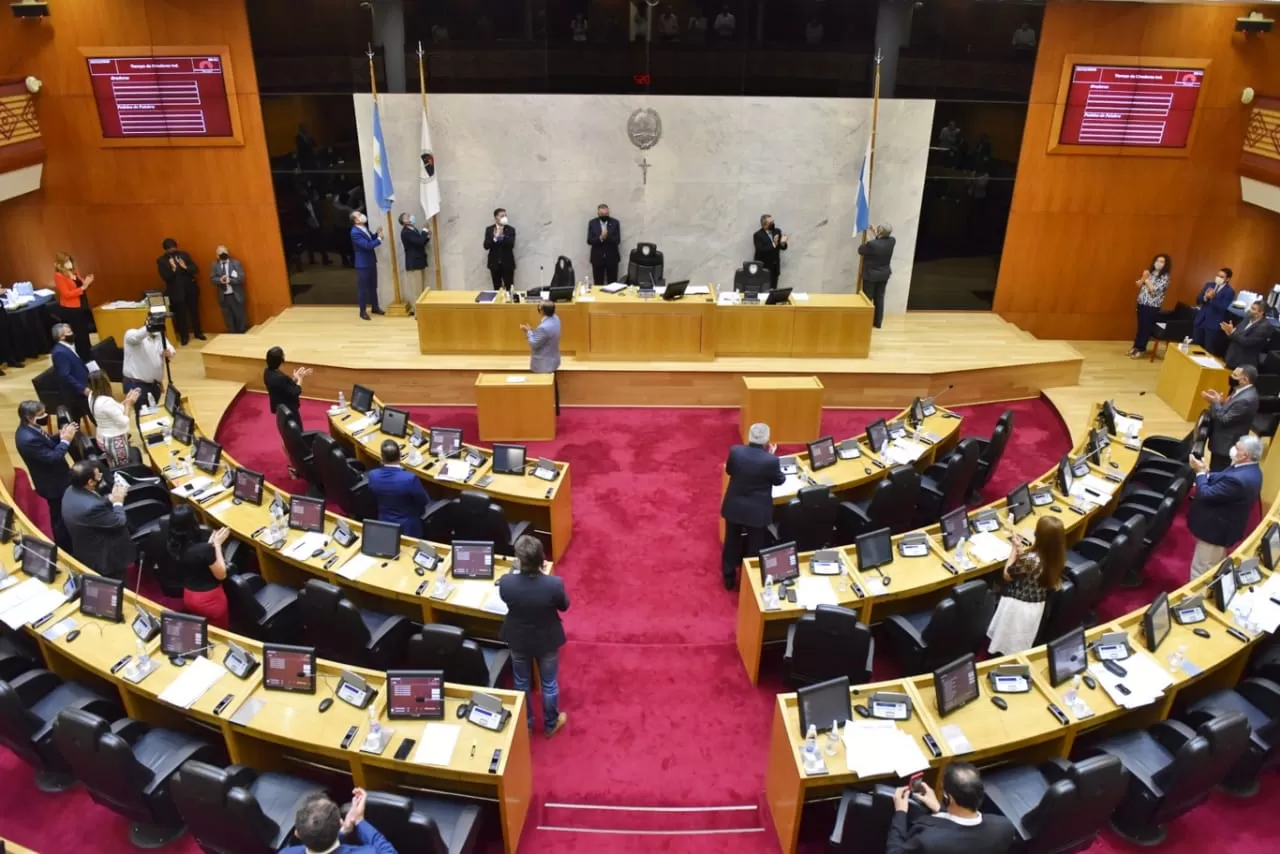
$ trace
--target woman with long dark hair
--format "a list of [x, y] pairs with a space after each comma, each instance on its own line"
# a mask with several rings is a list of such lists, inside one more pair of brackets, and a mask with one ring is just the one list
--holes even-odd
[[104, 372], [95, 371], [89, 375], [88, 387], [90, 391], [89, 404], [90, 416], [97, 428], [97, 439], [104, 451], [111, 467], [121, 467], [129, 464], [129, 437], [130, 425], [128, 413], [136, 402], [140, 393], [136, 388], [126, 395], [122, 403], [114, 398], [110, 381]]
[[193, 510], [189, 505], [181, 504], [174, 508], [168, 519], [165, 533], [165, 548], [170, 559], [177, 568], [183, 585], [184, 609], [188, 612], [206, 618], [210, 624], [223, 629], [229, 629], [228, 601], [222, 585], [227, 573], [222, 547], [229, 535], [229, 529], [224, 527], [203, 538]]
[[1040, 627], [1049, 593], [1059, 588], [1066, 561], [1065, 531], [1061, 519], [1051, 516], [1041, 516], [1036, 524], [1034, 545], [1024, 552], [1016, 537], [1013, 541], [1013, 548], [1004, 570], [1003, 577], [1006, 583], [987, 633], [990, 642], [989, 649], [994, 654], [1013, 654], [1029, 649], [1033, 646]]
[[1153, 258], [1149, 266], [1135, 283], [1138, 289], [1136, 310], [1137, 316], [1136, 332], [1133, 346], [1128, 354], [1132, 358], [1141, 358], [1146, 350], [1169, 285], [1172, 268], [1171, 257], [1166, 253], [1160, 253]]

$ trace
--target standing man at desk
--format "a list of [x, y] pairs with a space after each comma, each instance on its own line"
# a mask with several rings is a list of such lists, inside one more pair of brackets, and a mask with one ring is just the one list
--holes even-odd
[[1231, 466], [1222, 471], [1211, 472], [1202, 458], [1191, 457], [1189, 462], [1196, 475], [1196, 493], [1187, 516], [1187, 526], [1196, 539], [1190, 571], [1191, 580], [1217, 566], [1222, 560], [1228, 547], [1242, 539], [1246, 531], [1251, 512], [1258, 502], [1262, 481], [1262, 473], [1258, 463], [1262, 452], [1261, 442], [1255, 435], [1244, 435], [1230, 449]]
[[375, 232], [370, 232], [365, 215], [358, 211], [352, 211], [350, 215], [351, 226], [350, 235], [357, 278], [358, 304], [361, 319], [369, 320], [367, 309], [380, 316], [385, 313], [378, 307], [376, 247], [380, 246], [383, 233], [381, 227]]
[[857, 250], [862, 259], [862, 278], [864, 291], [874, 304], [874, 328], [881, 328], [884, 314], [884, 299], [888, 281], [891, 275], [891, 260], [897, 240], [891, 236], [892, 226], [886, 223], [874, 227], [874, 237], [859, 246]]
[[1226, 319], [1228, 310], [1233, 302], [1235, 293], [1230, 283], [1233, 272], [1228, 266], [1218, 271], [1213, 281], [1206, 282], [1196, 300], [1198, 309], [1193, 322], [1192, 338], [1193, 342], [1216, 354], [1220, 354], [1222, 347], [1221, 343], [1223, 336], [1220, 330], [1221, 325]]
[[145, 326], [125, 331], [123, 350], [123, 387], [126, 394], [137, 388], [140, 393], [135, 405], [135, 411], [151, 401], [162, 401], [163, 383], [165, 375], [165, 364], [177, 352], [164, 336], [165, 319], [162, 315], [148, 320]]
[[598, 206], [597, 217], [588, 221], [587, 242], [591, 247], [590, 254], [594, 285], [599, 286], [618, 281], [619, 247], [621, 236], [620, 222], [609, 215], [609, 206], [603, 203]]
[[1255, 383], [1257, 378], [1257, 368], [1252, 365], [1243, 365], [1235, 369], [1230, 377], [1231, 391], [1225, 399], [1218, 391], [1211, 389], [1202, 392], [1202, 397], [1210, 403], [1208, 409], [1210, 421], [1208, 443], [1210, 454], [1210, 471], [1222, 471], [1230, 465], [1229, 453], [1239, 439], [1248, 433], [1258, 412], [1260, 403]]
[[[426, 289], [425, 271], [428, 265], [427, 258], [427, 249], [432, 235], [427, 228], [418, 226], [414, 215], [402, 213], [399, 218], [401, 229], [401, 240], [404, 253], [406, 273], [414, 273], [412, 280], [418, 283], [418, 293]], [[412, 297], [408, 302], [413, 303]]]
[[62, 518], [71, 538], [73, 556], [95, 572], [122, 581], [135, 554], [123, 505], [128, 488], [122, 485], [113, 487], [107, 499], [100, 492], [106, 468], [104, 462], [97, 460], [82, 460], [70, 468], [70, 486], [62, 496]]
[[56, 436], [50, 434], [44, 429], [49, 417], [44, 405], [38, 401], [27, 400], [19, 404], [18, 411], [20, 425], [15, 433], [15, 445], [26, 467], [35, 490], [47, 503], [55, 541], [60, 549], [71, 549], [72, 541], [62, 519], [62, 497], [69, 483], [70, 471], [67, 461], [68, 448], [78, 429], [75, 423], [65, 424]]
[[[351, 806], [344, 820], [338, 806], [323, 793], [315, 793], [304, 799], [296, 814], [294, 833], [302, 844], [282, 849], [281, 854], [396, 854], [396, 849], [377, 829], [364, 820], [367, 793], [362, 788], [353, 789]], [[341, 838], [354, 838], [356, 843], [343, 842]]]
[[1261, 354], [1265, 348], [1273, 330], [1272, 325], [1265, 319], [1266, 305], [1263, 300], [1256, 300], [1249, 308], [1243, 323], [1240, 327], [1229, 321], [1223, 321], [1219, 326], [1229, 339], [1225, 360], [1228, 369], [1240, 365], [1257, 365]]
[[514, 270], [516, 266], [514, 258], [514, 248], [516, 237], [516, 230], [509, 225], [505, 209], [499, 208], [494, 210], [494, 223], [485, 229], [483, 248], [488, 252], [487, 265], [491, 275], [492, 284], [495, 291], [502, 289], [509, 291], [513, 285]]
[[56, 341], [51, 352], [51, 362], [57, 376], [65, 401], [66, 407], [73, 419], [79, 420], [89, 416], [88, 399], [90, 392], [88, 385], [89, 372], [87, 366], [74, 347], [74, 333], [70, 325], [58, 322], [52, 329], [52, 337]]
[[177, 241], [171, 238], [165, 238], [162, 245], [164, 252], [157, 260], [158, 274], [164, 282], [180, 343], [187, 345], [189, 332], [198, 340], [207, 340], [202, 331], [199, 310], [199, 294], [196, 282], [198, 267], [190, 255], [178, 247]]
[[898, 788], [894, 794], [895, 813], [890, 825], [885, 854], [1003, 854], [1011, 847], [1015, 835], [1012, 825], [1005, 817], [979, 812], [984, 798], [984, 788], [978, 769], [966, 762], [957, 762], [947, 766], [942, 782], [944, 797], [941, 803], [931, 787], [921, 781], [918, 799], [933, 814], [914, 821], [908, 826], [908, 804], [912, 791], [906, 786]]
[[[549, 738], [565, 726], [567, 715], [559, 711], [558, 654], [566, 639], [560, 615], [569, 608], [569, 601], [562, 577], [544, 574], [545, 554], [541, 541], [532, 535], [521, 535], [514, 544], [515, 570], [501, 577], [498, 584], [499, 597], [509, 607], [500, 630], [500, 639], [510, 646], [515, 690], [528, 694], [532, 680], [532, 661], [537, 661], [542, 690], [544, 731]], [[527, 727], [533, 729], [532, 705], [526, 696]]]
[[761, 228], [753, 235], [754, 251], [754, 260], [760, 263], [771, 271], [771, 288], [777, 288], [780, 274], [780, 253], [788, 248], [788, 236], [782, 233], [776, 228], [772, 215], [766, 214], [760, 217]]
[[[769, 444], [770, 430], [766, 423], [751, 424], [748, 433], [749, 445], [736, 445], [731, 448], [725, 466], [729, 481], [723, 500], [721, 514], [725, 522], [725, 532], [722, 553], [722, 575], [725, 588], [732, 591], [737, 583], [738, 569], [744, 557], [757, 556], [766, 540], [767, 527], [772, 521], [773, 504], [772, 487], [786, 482], [779, 459], [775, 456], [776, 446]], [[742, 542], [745, 535], [746, 541], [745, 556]]]
[[422, 538], [422, 513], [430, 503], [430, 499], [421, 481], [415, 474], [404, 469], [401, 464], [400, 446], [393, 439], [385, 439], [380, 446], [381, 467], [375, 468], [367, 473], [369, 488], [375, 497], [377, 505], [377, 518], [381, 521], [400, 524], [403, 536]]
[[555, 303], [547, 300], [540, 303], [541, 321], [535, 329], [524, 323], [520, 328], [525, 332], [531, 353], [530, 372], [535, 373], [553, 373], [553, 386], [556, 414], [560, 414], [560, 402], [557, 371], [561, 363], [560, 345], [561, 333], [561, 321], [556, 315]]

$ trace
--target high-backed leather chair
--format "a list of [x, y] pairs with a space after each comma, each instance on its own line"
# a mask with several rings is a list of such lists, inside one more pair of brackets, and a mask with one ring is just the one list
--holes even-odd
[[53, 741], [53, 722], [62, 711], [70, 709], [83, 709], [102, 717], [115, 720], [120, 714], [117, 704], [76, 683], [65, 682], [47, 669], [30, 669], [10, 680], [0, 681], [0, 742], [36, 771], [35, 784], [43, 792], [61, 792], [74, 785], [75, 779]]
[[998, 419], [990, 439], [977, 438], [979, 449], [978, 462], [969, 489], [969, 501], [976, 502], [981, 499], [983, 490], [998, 467], [1011, 436], [1014, 422], [1014, 414], [1012, 410], [1005, 410]]
[[1041, 626], [1035, 643], [1043, 644], [1054, 638], [1060, 637], [1070, 630], [1090, 623], [1092, 611], [1100, 597], [1102, 581], [1101, 572], [1097, 564], [1090, 560], [1076, 566], [1065, 568], [1059, 588], [1049, 593]]
[[821, 604], [812, 612], [806, 613], [788, 626], [784, 661], [788, 668], [788, 681], [797, 686], [811, 684], [846, 675], [853, 685], [870, 682], [875, 647], [870, 628], [859, 621], [857, 612], [838, 606]]
[[510, 649], [489, 647], [467, 637], [462, 628], [443, 624], [427, 624], [409, 638], [406, 656], [407, 666], [412, 669], [443, 669], [447, 682], [496, 688], [511, 655]]
[[309, 579], [298, 594], [305, 634], [308, 643], [316, 648], [317, 654], [323, 658], [383, 670], [393, 667], [403, 660], [405, 646], [413, 629], [413, 623], [406, 617], [359, 608], [343, 595], [341, 588], [318, 579]]
[[480, 805], [467, 799], [435, 795], [403, 795], [374, 791], [366, 793], [365, 819], [382, 833], [397, 851], [418, 854], [470, 854], [474, 850], [481, 826], [480, 821], [482, 810]]
[[140, 848], [156, 848], [176, 839], [185, 832], [185, 826], [173, 803], [168, 783], [182, 764], [190, 759], [215, 759], [214, 747], [178, 731], [149, 727], [139, 721], [123, 718], [113, 723], [82, 709], [65, 709], [56, 718], [53, 728], [54, 741], [77, 779], [84, 784], [93, 800], [132, 821], [129, 839]]
[[35, 376], [32, 380], [32, 386], [38, 400], [45, 405], [47, 411], [54, 412], [65, 404], [62, 387], [56, 371], [53, 367], [49, 367]]
[[339, 512], [354, 518], [377, 518], [376, 500], [369, 486], [364, 467], [350, 458], [336, 440], [326, 434], [321, 433], [316, 436], [312, 445], [312, 458], [317, 473], [320, 489], [328, 502], [334, 505]]
[[1104, 754], [1073, 763], [1065, 759], [1054, 759], [1039, 765], [1006, 765], [983, 775], [985, 799], [981, 812], [999, 814], [1011, 822], [1017, 834], [1009, 854], [1064, 854], [1084, 851], [1090, 846], [1124, 795], [1128, 784], [1128, 773], [1117, 758]]
[[827, 547], [836, 542], [836, 528], [840, 513], [840, 502], [832, 495], [829, 485], [803, 487], [787, 504], [775, 510], [779, 521], [774, 539], [779, 542], [795, 541], [798, 552], [811, 551]]
[[1180, 721], [1168, 720], [1157, 723], [1147, 730], [1138, 730], [1112, 736], [1084, 749], [1084, 756], [1107, 754], [1119, 759], [1129, 773], [1128, 785], [1124, 796], [1111, 818], [1111, 828], [1125, 839], [1146, 846], [1158, 845], [1166, 836], [1165, 824], [1206, 800], [1211, 790], [1224, 779], [1248, 747], [1250, 736], [1249, 724], [1244, 715], [1232, 713], [1215, 717], [1193, 729]]
[[465, 490], [452, 500], [442, 514], [432, 514], [443, 516], [449, 529], [449, 541], [460, 540], [493, 541], [496, 554], [514, 556], [514, 541], [529, 531], [531, 523], [527, 521], [508, 522], [501, 506], [490, 501], [489, 496], [484, 493], [472, 490]]
[[304, 435], [296, 414], [290, 407], [282, 405], [276, 408], [276, 418], [277, 428], [289, 460], [290, 473], [295, 477], [304, 480], [318, 492], [320, 488], [319, 478], [311, 448], [311, 440]]
[[653, 243], [641, 242], [629, 253], [628, 268], [628, 283], [634, 285], [661, 287], [665, 286], [664, 271], [664, 256]]
[[740, 269], [734, 271], [733, 290], [744, 292], [763, 292], [771, 289], [772, 281], [772, 275], [769, 269], [759, 262], [753, 260], [743, 262]]
[[246, 572], [228, 576], [224, 588], [228, 595], [230, 625], [234, 632], [266, 642], [285, 643], [297, 643], [301, 638], [302, 615], [297, 591], [285, 585], [268, 583], [257, 573]]
[[10, 682], [25, 673], [36, 668], [37, 664], [36, 654], [22, 647], [11, 638], [0, 636], [0, 681]]
[[[842, 794], [828, 841], [828, 851], [834, 854], [882, 854], [886, 850], [887, 836], [895, 812], [894, 799], [894, 787], [882, 784], [874, 784], [869, 791], [847, 788]], [[913, 799], [908, 801], [908, 823], [929, 814], [927, 808]]]
[[1085, 560], [1096, 560], [1103, 568], [1104, 589], [1109, 590], [1116, 586], [1133, 587], [1141, 586], [1143, 579], [1144, 547], [1148, 525], [1147, 517], [1140, 514], [1132, 514], [1114, 526], [1099, 524], [1083, 539], [1074, 545], [1068, 553], [1068, 565], [1075, 565]]
[[233, 765], [226, 768], [196, 760], [187, 760], [169, 782], [174, 807], [203, 851], [209, 854], [273, 854], [291, 841], [298, 807], [305, 798], [324, 791], [323, 787], [306, 779], [273, 772], [261, 773], [249, 767]]
[[1125, 496], [1109, 518], [1103, 521], [1090, 533], [1090, 537], [1120, 531], [1128, 520], [1136, 516], [1146, 520], [1146, 529], [1143, 537], [1140, 557], [1139, 570], [1170, 528], [1178, 507], [1178, 498], [1174, 495], [1163, 495], [1145, 490], [1141, 490]]
[[842, 503], [842, 511], [845, 517], [841, 524], [859, 534], [882, 527], [888, 527], [897, 534], [915, 527], [917, 506], [920, 492], [920, 474], [910, 466], [892, 466], [885, 478], [879, 481], [870, 499]]
[[114, 338], [109, 336], [91, 347], [90, 354], [91, 360], [96, 361], [101, 369], [113, 383], [123, 383], [123, 367], [124, 355], [123, 351]]
[[1248, 722], [1250, 733], [1248, 745], [1238, 761], [1228, 771], [1221, 784], [1223, 789], [1234, 795], [1248, 797], [1256, 794], [1259, 788], [1258, 777], [1261, 772], [1274, 766], [1277, 758], [1276, 747], [1280, 740], [1280, 685], [1265, 678], [1250, 678], [1242, 681], [1234, 688], [1215, 692], [1193, 704], [1187, 711], [1183, 719], [1193, 727], [1225, 714], [1242, 714]]
[[976, 651], [981, 645], [994, 605], [987, 583], [981, 579], [965, 582], [952, 589], [951, 593], [931, 609], [890, 616], [883, 624], [886, 636], [905, 672], [911, 675], [931, 671], [967, 652]]
[[964, 505], [977, 470], [979, 460], [980, 446], [978, 439], [970, 437], [960, 440], [955, 449], [941, 461], [927, 468], [922, 476], [918, 504], [921, 520], [927, 524], [933, 524], [944, 514]]

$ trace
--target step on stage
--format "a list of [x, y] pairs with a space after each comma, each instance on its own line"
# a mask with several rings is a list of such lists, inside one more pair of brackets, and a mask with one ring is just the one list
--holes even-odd
[[[944, 402], [954, 405], [1037, 396], [1042, 389], [1078, 384], [1082, 355], [1065, 342], [1039, 340], [992, 313], [912, 312], [887, 318], [883, 329], [873, 331], [868, 358], [770, 357], [723, 357], [695, 360], [624, 361], [565, 357], [558, 377], [564, 406], [693, 406], [736, 407], [741, 403], [744, 376], [818, 376], [824, 387], [824, 407], [904, 407], [917, 395], [935, 395], [954, 383]], [[333, 399], [356, 383], [370, 385], [387, 404], [473, 405], [476, 375], [481, 372], [528, 371], [528, 357], [523, 355], [423, 355], [416, 319], [375, 316], [371, 321], [360, 321], [354, 307], [293, 307], [243, 335], [222, 334], [209, 341], [202, 351], [206, 377], [243, 383], [260, 391], [266, 350], [277, 345], [285, 350], [287, 365], [308, 365], [315, 370], [304, 386], [306, 396]], [[537, 323], [533, 309], [525, 323]]]

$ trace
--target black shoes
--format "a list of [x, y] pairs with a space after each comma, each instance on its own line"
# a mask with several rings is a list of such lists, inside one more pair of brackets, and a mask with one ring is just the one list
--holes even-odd
[[371, 319], [367, 313], [362, 312], [359, 316], [361, 320], [365, 320], [367, 321]]
[[207, 340], [206, 336], [202, 333], [198, 332], [193, 336], [198, 340], [204, 341]]
[[384, 311], [379, 308], [375, 307], [371, 310], [373, 314], [384, 315]]

